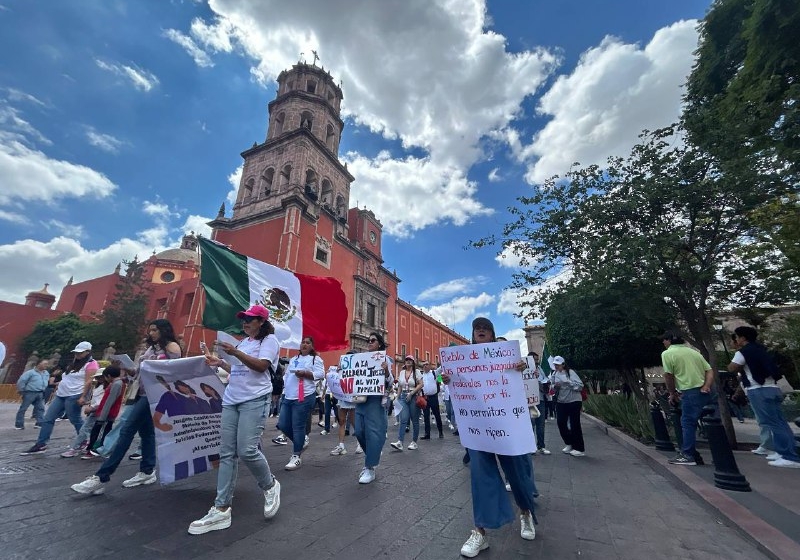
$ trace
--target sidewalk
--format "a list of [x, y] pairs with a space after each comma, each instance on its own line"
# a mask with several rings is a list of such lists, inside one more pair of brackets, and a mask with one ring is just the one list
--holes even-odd
[[681, 485], [689, 496], [705, 501], [712, 511], [724, 517], [728, 523], [736, 527], [765, 553], [774, 558], [793, 560], [800, 558], [800, 470], [770, 467], [764, 458], [749, 451], [758, 445], [758, 427], [754, 420], [748, 418], [744, 424], [734, 421], [740, 451], [733, 451], [738, 468], [750, 484], [752, 492], [738, 492], [719, 489], [714, 486], [714, 469], [709, 448], [698, 447], [706, 462], [706, 466], [688, 467], [669, 465], [666, 461], [675, 454], [659, 451], [653, 447], [643, 445], [615, 429], [607, 426], [595, 417], [583, 415], [589, 422], [607, 433], [610, 439], [621, 444], [644, 460], [657, 472], [671, 479], [673, 483]]
[[[282, 469], [291, 452], [287, 447], [273, 445], [274, 423], [270, 418], [263, 442], [265, 453], [282, 485], [281, 511], [267, 523], [260, 514], [263, 499], [245, 467], [241, 467], [231, 529], [198, 536], [187, 535], [188, 523], [204, 514], [212, 504], [217, 474], [208, 473], [168, 486], [121, 488], [121, 481], [135, 474], [138, 464], [125, 460], [102, 496], [81, 498], [68, 487], [94, 472], [99, 463], [57, 457], [74, 431], [67, 421], [57, 423], [48, 451], [44, 455], [22, 457], [17, 454], [30, 445], [37, 433], [29, 423], [24, 431], [12, 430], [15, 404], [0, 404], [0, 544], [5, 559], [163, 558], [168, 559], [199, 558], [295, 560], [455, 559], [472, 526], [469, 472], [461, 463], [463, 451], [457, 439], [447, 432], [443, 440], [420, 441], [419, 451], [394, 452], [386, 445], [376, 482], [367, 486], [356, 483], [363, 456], [353, 454], [354, 438], [347, 438], [348, 455], [334, 458], [328, 454], [336, 440], [332, 435], [321, 436], [316, 426], [300, 470], [288, 473]], [[535, 458], [536, 482], [539, 490], [537, 540], [524, 542], [519, 536], [519, 523], [488, 532], [491, 547], [477, 557], [489, 560], [542, 559], [707, 560], [716, 559], [759, 560], [771, 557], [723, 516], [710, 514], [707, 505], [686, 491], [673, 475], [654, 469], [650, 460], [627, 442], [606, 435], [606, 428], [585, 421], [587, 456], [579, 459], [563, 454], [554, 420], [547, 421], [547, 444], [554, 454]], [[397, 434], [390, 420], [390, 442]]]

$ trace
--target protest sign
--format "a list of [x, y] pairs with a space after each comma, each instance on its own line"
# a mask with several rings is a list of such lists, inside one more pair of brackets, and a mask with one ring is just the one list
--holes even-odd
[[206, 364], [203, 356], [170, 360], [148, 360], [141, 362], [140, 375], [150, 406], [155, 429], [159, 477], [163, 485], [218, 467], [219, 457], [223, 385], [213, 370]]
[[341, 375], [337, 366], [330, 366], [325, 376], [327, 386], [332, 396], [339, 401], [349, 402], [353, 395], [345, 395], [342, 389], [341, 379]]
[[340, 364], [341, 387], [344, 394], [352, 396], [383, 395], [385, 378], [382, 366], [387, 359], [384, 351], [342, 355], [340, 359]]
[[125, 369], [131, 370], [135, 370], [135, 365], [132, 359], [126, 354], [118, 354], [116, 355], [112, 355], [110, 360], [112, 363], [116, 361], [120, 362], [121, 367]]
[[443, 372], [450, 376], [449, 390], [462, 444], [465, 448], [505, 455], [520, 455], [533, 452], [537, 449], [529, 415], [525, 389], [521, 374], [514, 369], [521, 360], [518, 340], [504, 342], [448, 347], [439, 349]]
[[538, 368], [532, 356], [528, 356], [524, 358], [527, 365], [526, 369], [522, 373], [522, 377], [525, 388], [528, 406], [539, 405], [540, 401], [540, 392], [539, 385]]

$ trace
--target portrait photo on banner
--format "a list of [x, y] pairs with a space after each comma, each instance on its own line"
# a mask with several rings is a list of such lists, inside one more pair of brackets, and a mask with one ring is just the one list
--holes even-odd
[[449, 389], [453, 410], [457, 420], [461, 442], [465, 448], [505, 455], [520, 455], [533, 452], [537, 449], [530, 419], [527, 396], [521, 372], [515, 369], [521, 361], [519, 341], [505, 341], [500, 342], [447, 347], [439, 349], [443, 373], [447, 373], [451, 379]]
[[141, 378], [151, 409], [156, 438], [159, 479], [164, 485], [218, 467], [220, 438], [223, 385], [214, 370], [207, 365], [203, 356], [170, 360], [148, 360], [143, 362], [140, 371]]

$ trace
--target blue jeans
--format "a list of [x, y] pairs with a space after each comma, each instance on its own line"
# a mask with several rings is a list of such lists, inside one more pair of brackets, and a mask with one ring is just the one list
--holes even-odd
[[418, 439], [419, 433], [419, 409], [416, 404], [415, 397], [412, 397], [410, 402], [406, 402], [407, 393], [403, 392], [397, 397], [401, 407], [399, 418], [398, 440], [402, 443], [404, 439], [406, 428], [410, 420], [412, 427], [412, 439], [415, 443]]
[[771, 431], [768, 426], [762, 424], [758, 418], [758, 414], [756, 410], [751, 404], [751, 409], [758, 424], [760, 428], [760, 440], [759, 444], [762, 448], [767, 450], [774, 451], [774, 445]]
[[96, 422], [96, 417], [94, 412], [87, 416], [81, 429], [78, 433], [72, 444], [69, 447], [74, 450], [79, 448], [83, 442], [87, 442], [90, 438], [91, 432]]
[[385, 443], [388, 424], [388, 419], [385, 408], [381, 404], [382, 396], [378, 395], [367, 396], [366, 402], [356, 404], [354, 434], [365, 455], [365, 468], [374, 468], [379, 464], [381, 452]]
[[699, 387], [697, 388], [683, 390], [681, 393], [681, 421], [683, 442], [681, 453], [686, 457], [691, 459], [695, 457], [696, 451], [696, 436], [697, 424], [702, 412], [703, 407], [710, 403], [711, 396], [707, 393], [702, 393]]
[[120, 430], [118, 439], [110, 455], [104, 462], [96, 473], [102, 482], [108, 482], [126, 454], [137, 432], [140, 436], [142, 448], [142, 458], [140, 462], [139, 471], [146, 474], [151, 474], [155, 468], [156, 460], [155, 433], [148, 399], [144, 396], [140, 396], [134, 404], [127, 406], [132, 409]]
[[764, 387], [746, 391], [756, 415], [760, 426], [765, 426], [771, 431], [774, 445], [774, 450], [786, 460], [800, 462], [800, 456], [796, 453], [794, 434], [782, 414], [781, 407], [784, 397], [780, 389], [776, 387]]
[[540, 414], [536, 419], [532, 418], [531, 421], [535, 431], [535, 436], [537, 449], [545, 449], [545, 419], [544, 415], [540, 410]]
[[42, 423], [44, 412], [44, 405], [43, 392], [37, 391], [23, 391], [21, 394], [22, 398], [22, 402], [16, 416], [15, 423], [15, 427], [24, 428], [24, 416], [29, 406], [33, 405], [34, 411], [34, 416], [38, 424]]
[[73, 395], [75, 396], [63, 397], [55, 396], [48, 407], [43, 419], [40, 424], [41, 428], [36, 444], [41, 445], [46, 445], [50, 438], [54, 427], [55, 420], [61, 417], [65, 410], [70, 421], [75, 428], [76, 433], [80, 432], [83, 422], [81, 416], [81, 406], [77, 403], [81, 395]]
[[515, 517], [498, 465], [498, 461], [511, 487], [513, 498], [521, 511], [530, 511], [535, 516], [533, 472], [532, 460], [529, 454], [515, 456], [497, 455], [492, 453], [468, 449], [470, 460], [471, 485], [474, 525], [479, 528], [496, 529], [514, 521]]
[[[226, 507], [232, 504], [238, 473], [238, 458], [240, 458], [248, 468], [262, 490], [267, 490], [274, 485], [274, 479], [267, 461], [260, 449], [260, 443], [269, 406], [270, 394], [235, 405], [223, 405], [221, 424], [221, 438], [220, 457], [215, 507]], [[300, 426], [304, 435], [305, 421]], [[309, 401], [313, 404], [314, 399], [310, 397]]]
[[306, 433], [306, 425], [315, 405], [315, 399], [313, 394], [305, 397], [302, 402], [295, 399], [283, 399], [280, 410], [278, 424], [278, 429], [286, 435], [293, 443], [293, 454], [300, 455], [303, 449]]
[[455, 429], [457, 426], [456, 420], [455, 418], [451, 399], [445, 400], [446, 414], [448, 420], [453, 426]]
[[102, 446], [95, 451], [106, 457], [110, 455], [118, 440], [122, 428], [128, 421], [134, 409], [133, 405], [123, 405], [120, 413], [110, 432], [105, 436]]
[[331, 423], [330, 419], [331, 415], [331, 411], [333, 411], [334, 417], [337, 418], [338, 416], [338, 408], [336, 404], [334, 404], [332, 400], [333, 398], [330, 394], [326, 394], [324, 400], [324, 430], [330, 432], [331, 428]]

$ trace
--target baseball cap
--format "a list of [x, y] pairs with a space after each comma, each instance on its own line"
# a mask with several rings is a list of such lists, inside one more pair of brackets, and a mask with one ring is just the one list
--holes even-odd
[[565, 363], [565, 359], [561, 356], [555, 356], [552, 361], [553, 361], [553, 364], [562, 365]]
[[78, 343], [74, 349], [71, 351], [77, 353], [88, 351], [92, 350], [92, 345], [90, 342], [86, 341], [81, 341], [83, 342]]
[[245, 311], [241, 311], [236, 314], [236, 317], [240, 319], [244, 318], [245, 316], [252, 317], [259, 317], [265, 320], [269, 320], [269, 312], [267, 308], [261, 305], [255, 304], [257, 305], [253, 305]]

